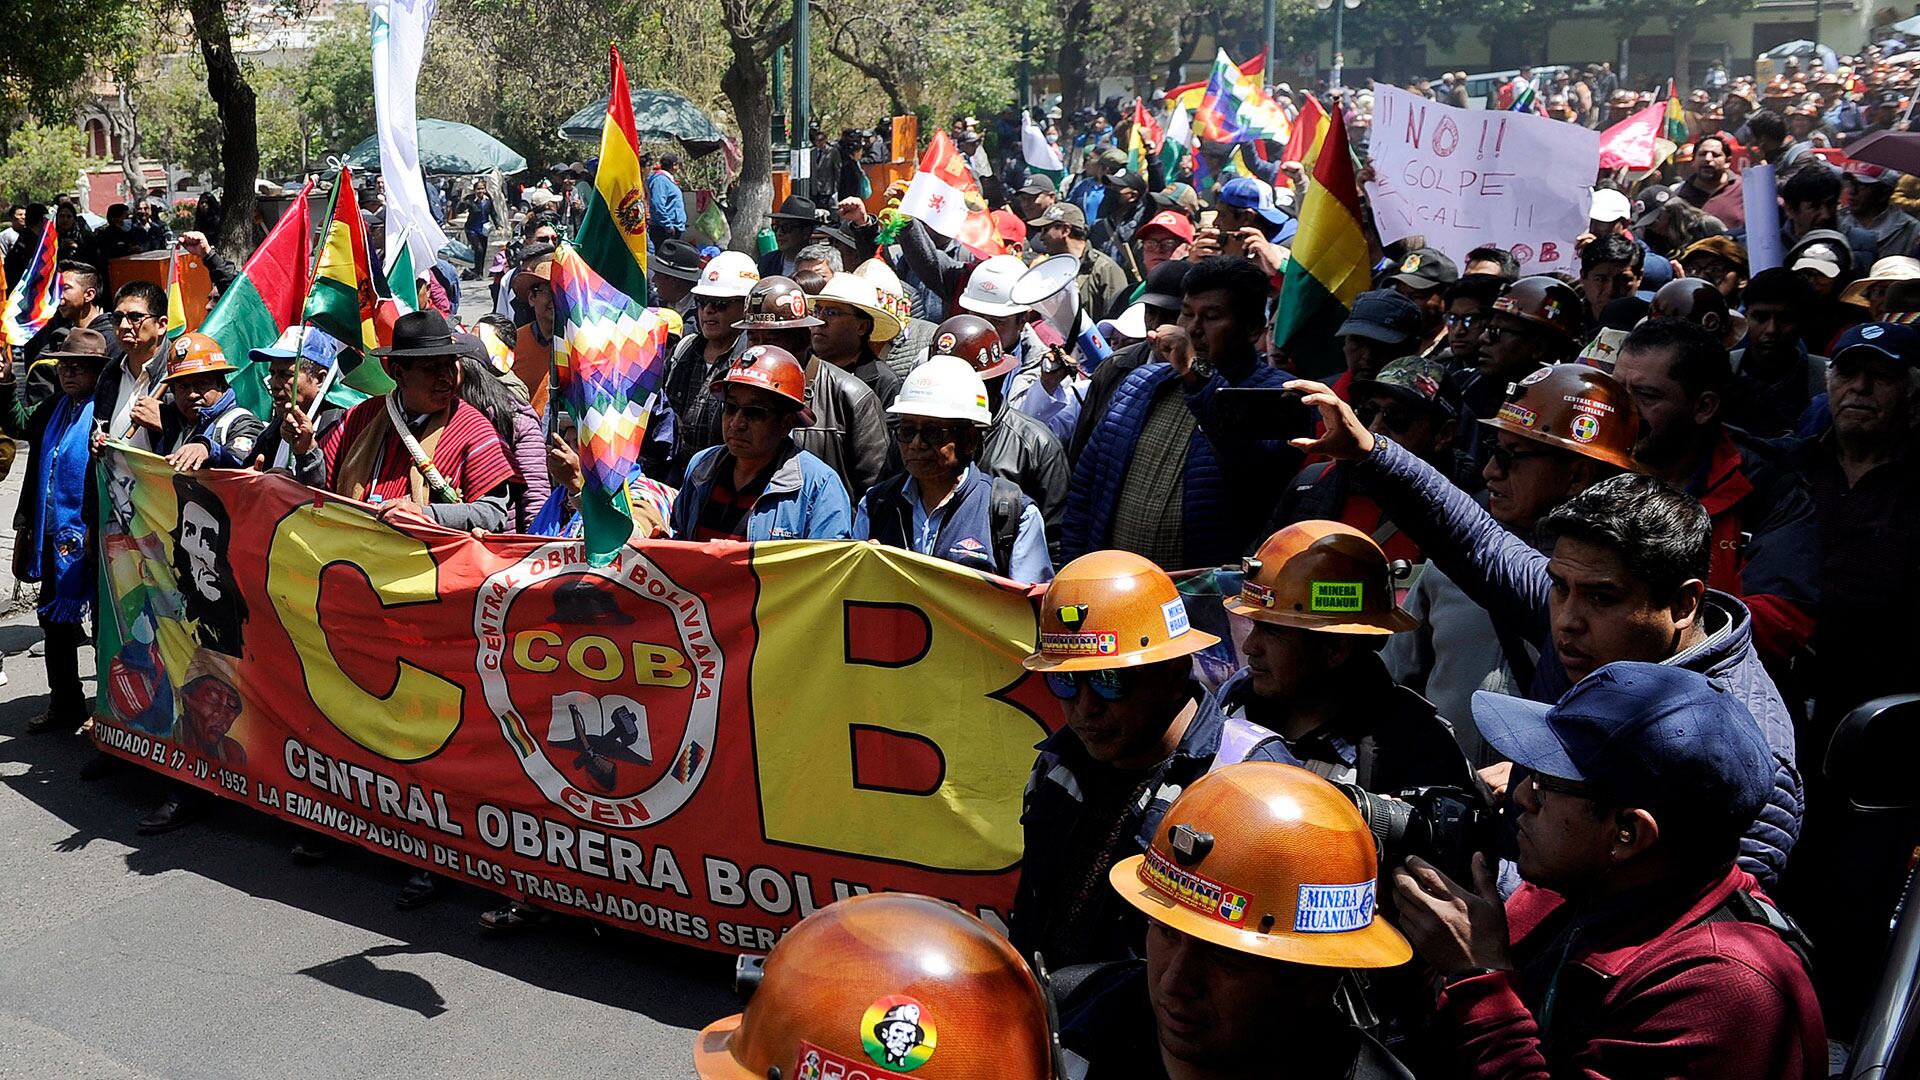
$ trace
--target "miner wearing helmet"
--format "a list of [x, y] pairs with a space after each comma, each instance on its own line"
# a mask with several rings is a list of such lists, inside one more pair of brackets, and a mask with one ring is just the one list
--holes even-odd
[[1533, 275], [1507, 285], [1484, 316], [1472, 370], [1458, 372], [1464, 409], [1465, 477], [1471, 490], [1472, 476], [1484, 462], [1488, 444], [1474, 421], [1491, 418], [1502, 402], [1508, 387], [1541, 367], [1574, 360], [1583, 340], [1584, 306], [1574, 289], [1551, 277]]
[[1015, 368], [1017, 359], [1003, 350], [993, 325], [981, 316], [963, 312], [946, 320], [935, 329], [930, 344], [931, 357], [956, 357], [968, 364], [984, 382], [991, 418], [976, 462], [984, 473], [1014, 482], [1039, 508], [1046, 528], [1050, 556], [1057, 557], [1061, 526], [1071, 471], [1059, 441], [1044, 423], [1014, 408], [1004, 392], [1007, 374]]
[[790, 433], [810, 419], [805, 402], [805, 375], [791, 354], [776, 346], [757, 346], [747, 349], [711, 388], [721, 399], [723, 444], [698, 452], [688, 464], [686, 481], [674, 499], [670, 518], [675, 538], [685, 540], [845, 539], [850, 537], [851, 511], [838, 477], [815, 455], [795, 445]]
[[684, 335], [672, 354], [662, 390], [674, 416], [674, 449], [663, 480], [675, 486], [684, 481], [685, 466], [696, 452], [721, 443], [720, 400], [711, 393], [710, 386], [748, 346], [746, 334], [735, 326], [745, 315], [748, 296], [760, 277], [752, 258], [741, 252], [723, 252], [707, 262], [689, 293], [697, 305], [688, 325], [692, 331]]
[[1473, 786], [1474, 777], [1448, 726], [1428, 700], [1393, 682], [1378, 654], [1390, 637], [1418, 625], [1396, 602], [1394, 578], [1407, 572], [1406, 562], [1390, 563], [1376, 542], [1353, 527], [1332, 521], [1304, 521], [1277, 531], [1244, 564], [1241, 591], [1224, 602], [1227, 612], [1249, 624], [1241, 649], [1248, 661], [1219, 691], [1224, 710], [1277, 733], [1306, 768], [1329, 779], [1387, 793], [1425, 785]]
[[986, 386], [968, 363], [954, 356], [936, 356], [911, 371], [889, 412], [896, 449], [905, 470], [873, 487], [857, 506], [853, 536], [914, 551], [1025, 583], [1044, 582], [1053, 575], [1041, 513], [1013, 482], [986, 474], [975, 464], [990, 417]]
[[1342, 1002], [1353, 972], [1395, 968], [1411, 959], [1411, 946], [1378, 912], [1376, 845], [1366, 821], [1344, 793], [1305, 770], [1282, 764], [1251, 762], [1225, 766], [1194, 781], [1169, 807], [1145, 850], [1112, 866], [1104, 887], [1146, 918], [1145, 958], [1104, 965], [1080, 982], [1061, 1005], [1061, 1043], [1087, 1060], [1086, 1080], [1262, 1075], [1314, 1078], [1409, 1078], [1413, 1075], [1357, 1024]]
[[[1741, 697], [1773, 750], [1775, 769], [1771, 795], [1748, 827], [1741, 846], [1741, 865], [1768, 884], [1782, 871], [1800, 832], [1803, 800], [1793, 717], [1761, 658], [1758, 607], [1709, 584], [1720, 556], [1717, 523], [1699, 498], [1653, 476], [1625, 472], [1600, 481], [1564, 501], [1544, 518], [1540, 545], [1506, 531], [1467, 495], [1426, 464], [1358, 423], [1350, 408], [1320, 383], [1291, 382], [1319, 412], [1327, 433], [1302, 448], [1350, 463], [1395, 521], [1416, 534], [1431, 563], [1447, 572], [1494, 620], [1538, 652], [1526, 695], [1550, 702], [1606, 664], [1621, 660], [1648, 661], [1686, 668], [1722, 681]], [[1622, 364], [1642, 353], [1651, 366], [1717, 360], [1723, 374], [1727, 360], [1704, 330], [1675, 320], [1655, 320], [1634, 330], [1621, 350]], [[1591, 391], [1564, 394], [1583, 399], [1558, 417], [1565, 427], [1549, 431], [1537, 415], [1527, 427], [1570, 444], [1589, 445], [1615, 438], [1629, 411]], [[1796, 539], [1790, 527], [1767, 553], [1766, 571], [1778, 577], [1797, 560], [1813, 560], [1818, 537]], [[1619, 370], [1616, 382], [1634, 396], [1634, 378]], [[1803, 570], [1791, 584], [1813, 580], [1818, 567]], [[1643, 417], [1636, 446], [1645, 444]]]
[[817, 456], [839, 475], [851, 499], [857, 499], [885, 473], [888, 446], [880, 401], [856, 375], [812, 355], [813, 330], [824, 322], [809, 312], [809, 297], [793, 279], [776, 275], [759, 279], [749, 292], [744, 317], [734, 328], [745, 331], [750, 346], [776, 345], [804, 368], [804, 402], [813, 418], [791, 433], [795, 444]]
[[[1534, 540], [1539, 523], [1558, 505], [1596, 483], [1629, 469], [1638, 423], [1624, 387], [1606, 371], [1581, 364], [1562, 364], [1539, 370], [1512, 386], [1494, 417], [1477, 423], [1489, 450], [1483, 472], [1486, 511], [1499, 525], [1520, 538]], [[1442, 716], [1463, 721], [1470, 715], [1472, 693], [1491, 686], [1524, 694], [1534, 671], [1534, 654], [1506, 619], [1497, 626], [1487, 610], [1466, 595], [1443, 567], [1428, 564], [1407, 594], [1404, 606], [1420, 625], [1388, 642], [1382, 655], [1395, 679], [1432, 699]], [[1454, 732], [1473, 764], [1485, 766], [1498, 760], [1471, 725], [1460, 722]]]
[[1055, 1080], [1055, 1058], [1047, 997], [1031, 969], [999, 933], [945, 901], [907, 893], [875, 893], [838, 901], [805, 918], [774, 947], [743, 1011], [711, 1023], [697, 1036], [692, 1061], [700, 1080], [823, 1080], [827, 1078], [910, 1075], [916, 1080]]
[[1024, 666], [1043, 674], [1048, 688], [1061, 705], [1066, 724], [1044, 741], [1026, 787], [1022, 819], [1026, 842], [1009, 935], [1024, 956], [1040, 952], [1052, 968], [1139, 956], [1144, 922], [1101, 885], [1112, 866], [1145, 850], [1172, 798], [1213, 766], [1216, 760], [1295, 761], [1274, 734], [1244, 721], [1228, 721], [1214, 695], [1192, 677], [1192, 655], [1218, 643], [1217, 638], [1190, 625], [1183, 600], [1166, 573], [1138, 554], [1099, 550], [1061, 567], [1041, 602], [1039, 644]]

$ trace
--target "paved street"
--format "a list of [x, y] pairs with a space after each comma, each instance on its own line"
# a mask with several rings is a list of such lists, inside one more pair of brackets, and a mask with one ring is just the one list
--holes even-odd
[[[513, 938], [491, 938], [475, 922], [495, 897], [458, 886], [429, 908], [403, 913], [392, 902], [406, 871], [371, 854], [346, 853], [315, 867], [289, 858], [293, 829], [227, 803], [192, 827], [161, 837], [138, 837], [133, 821], [162, 797], [157, 779], [128, 766], [119, 775], [87, 785], [75, 773], [92, 752], [81, 737], [20, 734], [47, 703], [41, 661], [26, 654], [39, 635], [29, 606], [0, 619], [7, 685], [0, 688], [0, 950], [0, 1077], [625, 1077], [688, 1076], [692, 1030], [731, 1009], [730, 960], [596, 931], [572, 922]], [[0, 511], [12, 515], [25, 453], [0, 492]], [[7, 558], [0, 558], [0, 608], [15, 595]]]

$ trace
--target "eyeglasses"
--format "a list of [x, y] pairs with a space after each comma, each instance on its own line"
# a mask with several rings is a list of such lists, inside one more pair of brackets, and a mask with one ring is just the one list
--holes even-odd
[[773, 225], [773, 231], [777, 233], [811, 232], [814, 226], [808, 223], [792, 222], [780, 222]]
[[1469, 314], [1448, 313], [1445, 317], [1445, 322], [1448, 327], [1454, 329], [1464, 328], [1473, 329], [1480, 326], [1486, 319], [1485, 313], [1467, 313]]
[[703, 309], [723, 309], [743, 298], [733, 297], [699, 297], [698, 306]]
[[894, 425], [893, 432], [898, 441], [904, 446], [921, 440], [931, 447], [943, 446], [955, 439], [956, 433], [952, 426], [939, 424], [919, 424], [903, 422]]
[[765, 406], [741, 404], [723, 400], [721, 407], [723, 417], [730, 417], [738, 413], [748, 422], [754, 424], [765, 423], [773, 417], [773, 410]]
[[94, 370], [95, 366], [92, 362], [78, 359], [61, 359], [56, 366], [56, 371], [62, 373], [77, 373]]
[[1118, 669], [1105, 669], [1089, 672], [1048, 672], [1045, 677], [1048, 688], [1055, 697], [1063, 701], [1072, 701], [1078, 697], [1083, 686], [1090, 687], [1096, 696], [1107, 702], [1115, 702], [1125, 697], [1130, 689], [1126, 673]]
[[116, 311], [109, 314], [110, 322], [116, 327], [126, 324], [131, 324], [136, 327], [146, 320], [162, 318], [159, 316], [143, 312], [128, 312]]
[[1496, 444], [1489, 451], [1489, 459], [1503, 472], [1510, 472], [1516, 462], [1537, 458], [1555, 456], [1558, 452], [1550, 449], [1514, 451]]
[[1143, 239], [1141, 243], [1144, 251], [1171, 253], [1184, 242], [1175, 237], [1168, 236]]
[[1420, 418], [1409, 409], [1399, 405], [1395, 405], [1384, 408], [1368, 400], [1354, 409], [1356, 416], [1362, 424], [1370, 427], [1376, 418], [1384, 417], [1386, 425], [1391, 432], [1398, 434], [1408, 431]]

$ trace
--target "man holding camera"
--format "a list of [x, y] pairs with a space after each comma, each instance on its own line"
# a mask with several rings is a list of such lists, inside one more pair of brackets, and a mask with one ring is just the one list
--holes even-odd
[[1228, 612], [1249, 622], [1242, 648], [1248, 663], [1221, 687], [1220, 698], [1229, 716], [1241, 716], [1278, 734], [1307, 769], [1325, 778], [1386, 794], [1431, 784], [1476, 788], [1475, 778], [1450, 729], [1426, 698], [1394, 684], [1378, 654], [1391, 635], [1414, 628], [1414, 619], [1395, 602], [1394, 570], [1379, 546], [1362, 532], [1342, 523], [1314, 519], [1274, 532], [1245, 563], [1241, 593], [1224, 601]]
[[[1322, 383], [1291, 382], [1321, 414], [1326, 432], [1317, 440], [1294, 440], [1297, 446], [1347, 463], [1401, 528], [1501, 627], [1508, 627], [1541, 651], [1528, 695], [1537, 701], [1557, 700], [1568, 688], [1609, 662], [1635, 660], [1686, 668], [1724, 683], [1740, 698], [1774, 750], [1775, 778], [1772, 794], [1749, 825], [1740, 862], [1765, 885], [1777, 881], [1800, 830], [1803, 800], [1791, 716], [1755, 650], [1751, 615], [1740, 599], [1706, 586], [1712, 558], [1713, 527], [1700, 501], [1649, 476], [1627, 473], [1598, 482], [1555, 508], [1541, 523], [1551, 554], [1508, 531], [1440, 472], [1361, 425], [1351, 408]], [[1597, 399], [1563, 415], [1565, 436], [1597, 443], [1629, 418], [1601, 407]]]
[[1400, 928], [1441, 980], [1438, 1038], [1461, 1075], [1494, 1078], [1547, 1076], [1736, 1078], [1828, 1075], [1825, 1027], [1801, 951], [1801, 937], [1734, 862], [1743, 831], [1767, 799], [1773, 770], [1769, 745], [1736, 695], [1697, 673], [1673, 666], [1624, 661], [1598, 668], [1552, 706], [1485, 692], [1475, 695], [1475, 717], [1485, 738], [1514, 761], [1520, 887], [1502, 908], [1487, 855], [1476, 856], [1471, 891], [1416, 858], [1394, 873]]

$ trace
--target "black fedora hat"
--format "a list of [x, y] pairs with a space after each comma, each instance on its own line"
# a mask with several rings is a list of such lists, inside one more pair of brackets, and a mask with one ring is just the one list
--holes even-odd
[[404, 359], [455, 356], [460, 350], [453, 337], [452, 328], [437, 309], [428, 309], [404, 314], [395, 322], [392, 345], [375, 349], [376, 356]]
[[702, 265], [699, 253], [692, 245], [680, 240], [667, 240], [658, 245], [653, 263], [653, 270], [656, 274], [690, 282], [698, 281]]
[[796, 195], [788, 197], [781, 205], [780, 209], [770, 215], [772, 219], [804, 222], [811, 225], [817, 223], [816, 205], [812, 200]]
[[613, 594], [598, 587], [589, 578], [577, 578], [558, 587], [554, 592], [555, 609], [551, 622], [562, 625], [625, 625], [634, 622], [633, 617], [619, 610], [617, 598]]

